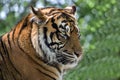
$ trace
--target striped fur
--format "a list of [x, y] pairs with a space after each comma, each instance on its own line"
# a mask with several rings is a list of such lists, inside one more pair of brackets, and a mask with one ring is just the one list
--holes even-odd
[[40, 8], [36, 10], [32, 7], [31, 6], [32, 13], [29, 14], [25, 17], [16, 25], [14, 29], [0, 37], [0, 80], [62, 80], [63, 75], [65, 71], [74, 67], [75, 67], [80, 60], [82, 55], [82, 50], [79, 41], [79, 29], [78, 29], [76, 20], [74, 16], [76, 10], [74, 5], [73, 7], [68, 7], [64, 9], [54, 8], [55, 7]]

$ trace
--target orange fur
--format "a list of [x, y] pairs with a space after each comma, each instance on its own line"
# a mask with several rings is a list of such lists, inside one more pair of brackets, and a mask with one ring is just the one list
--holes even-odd
[[7, 33], [3, 35], [0, 39], [0, 80], [62, 80], [62, 77], [65, 71], [73, 67], [78, 63], [81, 58], [82, 54], [82, 51], [78, 37], [79, 35], [79, 31], [76, 24], [76, 20], [74, 17], [75, 9], [76, 11], [75, 7], [68, 8], [62, 9], [52, 7], [46, 8], [41, 8], [36, 11], [32, 6], [32, 9], [33, 13], [31, 13], [25, 17], [18, 23], [14, 29]]

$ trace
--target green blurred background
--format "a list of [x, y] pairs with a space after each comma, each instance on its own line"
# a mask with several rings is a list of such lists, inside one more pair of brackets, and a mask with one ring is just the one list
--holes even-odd
[[18, 21], [30, 11], [30, 5], [32, 5], [36, 7], [40, 7], [53, 6], [63, 8], [67, 6], [76, 5], [77, 9], [77, 13], [76, 15], [78, 19], [78, 25], [80, 29], [81, 33], [81, 42], [83, 49], [84, 56], [82, 60], [77, 67], [67, 73], [64, 78], [66, 79], [64, 80], [120, 80], [120, 0], [0, 0], [0, 35], [1, 35], [7, 32], [14, 27], [15, 23], [16, 25]]

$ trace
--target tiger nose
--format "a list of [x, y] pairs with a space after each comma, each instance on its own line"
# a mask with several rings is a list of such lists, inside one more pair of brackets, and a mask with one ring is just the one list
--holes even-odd
[[74, 54], [78, 57], [80, 57], [82, 53], [81, 51], [75, 51]]

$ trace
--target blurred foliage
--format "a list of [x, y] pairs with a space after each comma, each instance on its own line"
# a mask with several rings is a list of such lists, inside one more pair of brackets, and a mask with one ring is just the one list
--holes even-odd
[[37, 7], [46, 6], [67, 7], [65, 6], [71, 5], [73, 4], [77, 6], [77, 13], [78, 23], [81, 33], [81, 43], [83, 47], [83, 50], [84, 56], [82, 60], [78, 66], [74, 69], [68, 72], [65, 77], [65, 80], [120, 80], [120, 21], [120, 1], [118, 0], [17, 0], [19, 1], [11, 0], [3, 0], [5, 1], [0, 0], [0, 33], [1, 35], [9, 31], [21, 18], [21, 17], [26, 15], [29, 11], [29, 6], [32, 5]]

